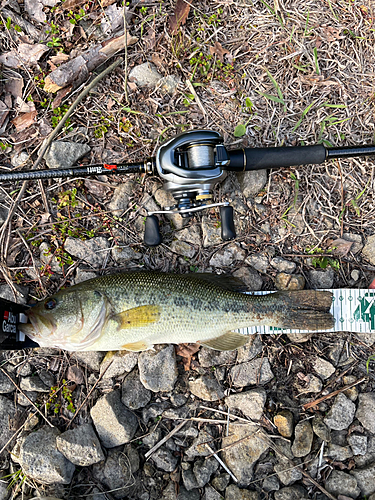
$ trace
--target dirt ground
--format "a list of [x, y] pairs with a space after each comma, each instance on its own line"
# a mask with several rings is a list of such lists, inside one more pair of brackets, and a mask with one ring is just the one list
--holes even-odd
[[[123, 60], [78, 105], [56, 139], [90, 145], [82, 163], [137, 162], [154, 155], [164, 141], [191, 129], [206, 129], [220, 132], [228, 148], [310, 145], [321, 143], [328, 147], [375, 143], [375, 11], [373, 1], [341, 0], [303, 1], [297, 0], [241, 0], [177, 2], [171, 1], [126, 3], [127, 34], [137, 40], [115, 54]], [[210, 239], [206, 245], [200, 231], [206, 224], [216, 230], [220, 227], [219, 212], [213, 209], [185, 220], [160, 217], [163, 243], [152, 249], [143, 244], [145, 210], [162, 204], [161, 180], [155, 176], [131, 175], [124, 177], [108, 175], [30, 182], [22, 190], [22, 181], [0, 183], [0, 214], [2, 219], [0, 277], [4, 285], [17, 288], [30, 304], [78, 281], [79, 275], [89, 277], [134, 269], [156, 270], [183, 273], [201, 271], [232, 274], [250, 265], [247, 258], [263, 256], [268, 262], [264, 269], [253, 264], [262, 290], [274, 290], [279, 270], [268, 263], [277, 256], [296, 264], [294, 274], [302, 276], [308, 289], [330, 282], [329, 288], [367, 288], [375, 276], [375, 253], [361, 251], [375, 233], [374, 167], [372, 158], [352, 158], [268, 171], [263, 180], [255, 176], [244, 180], [231, 173], [223, 183], [215, 188], [215, 202], [230, 200], [236, 211], [237, 239], [230, 243]], [[106, 0], [33, 2], [1, 1], [0, 159], [4, 169], [29, 170], [37, 159], [39, 148], [89, 81], [113, 61], [114, 57], [88, 72], [81, 82], [54, 93], [45, 91], [49, 73], [98, 44], [122, 34], [123, 2]], [[357, 387], [361, 393], [374, 390], [372, 342], [346, 332], [337, 339], [328, 334], [314, 336], [306, 343], [296, 343], [283, 334], [263, 337], [262, 357], [269, 358], [274, 377], [265, 387], [267, 395], [264, 429], [276, 432], [270, 423], [278, 410], [297, 398], [312, 370], [312, 356], [326, 356], [339, 342], [351, 363], [335, 366], [335, 372], [317, 393], [305, 398], [303, 403], [343, 387], [342, 371], [364, 381]], [[33, 359], [35, 372], [55, 366], [56, 386], [61, 386], [67, 368], [75, 362], [69, 353], [60, 352], [53, 356], [26, 350], [18, 354], [26, 363]], [[108, 252], [99, 267], [88, 259], [68, 251], [67, 239], [85, 243], [94, 238], [105, 238]], [[169, 93], [159, 84], [140, 85], [130, 77], [131, 71], [146, 62], [151, 62], [161, 77], [172, 76], [176, 84]], [[189, 373], [183, 370], [183, 357], [177, 353], [180, 393], [188, 389], [188, 374], [202, 374], [196, 352]], [[187, 254], [177, 249], [175, 235], [187, 227], [193, 251]], [[229, 264], [211, 260], [228, 246], [232, 244], [233, 260]], [[116, 259], [108, 249], [118, 246], [132, 250], [130, 259]], [[160, 498], [168, 480], [159, 470], [153, 498]], [[113, 197], [127, 182], [126, 207], [119, 205]], [[65, 430], [67, 414], [49, 416], [61, 430]], [[31, 491], [42, 491], [44, 487], [30, 482], [21, 498], [30, 498]], [[321, 488], [305, 483], [310, 499], [322, 495]], [[93, 481], [81, 472], [74, 476], [73, 485]], [[107, 389], [102, 387], [86, 404], [91, 407]], [[76, 498], [68, 487], [54, 494], [66, 498]], [[91, 389], [87, 379], [78, 398], [81, 402]], [[260, 498], [274, 498], [272, 493], [259, 489]], [[351, 470], [353, 464], [346, 462], [340, 470]], [[359, 246], [355, 248], [344, 244], [352, 239]], [[153, 402], [159, 403], [163, 395], [156, 393]], [[301, 409], [301, 415], [309, 417], [313, 414]], [[180, 484], [175, 471], [171, 481]], [[7, 462], [2, 469], [13, 472]], [[13, 489], [13, 499], [21, 493]], [[80, 494], [90, 491], [81, 486]], [[14, 213], [7, 218], [16, 201]], [[43, 160], [38, 168], [47, 168]]]

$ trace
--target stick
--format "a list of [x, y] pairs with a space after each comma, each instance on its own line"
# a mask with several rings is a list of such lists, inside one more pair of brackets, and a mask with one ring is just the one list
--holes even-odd
[[237, 484], [238, 482], [238, 480], [237, 479], [227, 466], [224, 463], [214, 451], [206, 442], [206, 446], [219, 463], [232, 478]]
[[363, 378], [359, 380], [352, 384], [350, 384], [327, 395], [317, 399], [311, 402], [302, 405], [303, 409], [306, 410], [315, 406], [321, 402], [333, 397], [340, 393], [353, 387], [361, 383], [366, 380], [366, 377], [363, 377]]
[[188, 420], [185, 420], [179, 424], [166, 436], [162, 439], [156, 444], [145, 454], [145, 458], [148, 460], [149, 457], [158, 449], [168, 440], [184, 426]]

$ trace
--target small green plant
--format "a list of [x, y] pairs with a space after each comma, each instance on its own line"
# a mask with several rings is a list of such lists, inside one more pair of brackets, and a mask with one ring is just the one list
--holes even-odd
[[274, 102], [282, 104], [285, 112], [287, 110], [285, 101], [281, 90], [280, 87], [269, 71], [266, 69], [267, 74], [274, 86], [277, 92], [278, 96], [279, 97], [258, 91], [257, 92], [264, 97]]
[[26, 475], [23, 473], [22, 469], [20, 469], [10, 474], [9, 474], [0, 478], [1, 479], [10, 479], [7, 489], [9, 490], [12, 489], [18, 482], [18, 491], [26, 479]]
[[369, 375], [369, 367], [371, 362], [375, 360], [375, 354], [369, 356], [366, 362], [366, 370]]
[[55, 24], [52, 21], [50, 24], [50, 29], [46, 30], [46, 33], [51, 35], [55, 35], [59, 34], [59, 27]]
[[102, 138], [108, 131], [113, 121], [113, 117], [109, 116], [107, 117], [101, 116], [100, 118], [99, 125], [96, 126], [94, 132], [94, 136], [97, 138]]
[[59, 209], [63, 208], [64, 207], [69, 207], [74, 208], [78, 205], [78, 201], [76, 199], [77, 191], [76, 187], [71, 190], [67, 190], [58, 194], [58, 201], [54, 198], [52, 198], [52, 202], [57, 204]]
[[[246, 122], [245, 124], [239, 124], [235, 127], [234, 134], [235, 137], [241, 137], [245, 135], [247, 126], [250, 122], [252, 117], [250, 115], [250, 117]], [[250, 114], [251, 113], [252, 113], [253, 104], [249, 97], [248, 96], [245, 100], [245, 106]]]
[[78, 13], [73, 13], [73, 11], [69, 11], [68, 14], [68, 18], [70, 23], [74, 25], [75, 25], [82, 19], [83, 19], [86, 14], [84, 9], [81, 8]]
[[11, 148], [11, 147], [8, 143], [4, 142], [1, 142], [0, 140], [0, 147], [1, 151], [5, 151], [9, 148]]
[[[51, 119], [51, 121], [53, 128], [56, 128], [58, 124], [61, 120], [65, 114], [69, 107], [68, 105], [63, 105], [63, 106], [55, 108], [53, 111], [53, 115]], [[65, 123], [65, 127], [68, 128], [70, 124], [70, 119], [68, 118]]]
[[326, 255], [316, 255], [314, 254], [332, 253], [335, 248], [329, 248], [324, 252], [322, 248], [317, 247], [313, 248], [307, 247], [307, 253], [315, 256], [311, 260], [312, 266], [316, 268], [325, 269], [329, 266], [337, 271], [341, 268], [338, 260]]
[[61, 38], [57, 37], [52, 37], [52, 40], [48, 42], [47, 43], [46, 45], [51, 48], [62, 48]]
[[[62, 381], [63, 384], [61, 388], [57, 386], [52, 386], [50, 390], [49, 397], [45, 405], [47, 410], [52, 410], [55, 415], [59, 414], [63, 401], [65, 403], [66, 409], [73, 413], [76, 411], [72, 399], [72, 389], [68, 386], [68, 382], [64, 379]], [[60, 397], [58, 396], [60, 392]]]

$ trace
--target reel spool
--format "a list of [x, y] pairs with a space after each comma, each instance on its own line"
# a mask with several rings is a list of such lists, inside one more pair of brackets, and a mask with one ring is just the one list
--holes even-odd
[[171, 192], [177, 204], [160, 211], [150, 212], [146, 218], [145, 227], [144, 243], [149, 246], [157, 246], [162, 240], [159, 229], [159, 221], [155, 214], [180, 214], [184, 217], [190, 217], [195, 212], [216, 206], [220, 206], [222, 240], [228, 241], [236, 237], [233, 219], [233, 209], [227, 202], [221, 203], [212, 203], [214, 186], [225, 178], [226, 173], [223, 169], [229, 162], [229, 156], [223, 144], [223, 139], [220, 134], [214, 131], [199, 130], [186, 132], [172, 139], [159, 148], [156, 158], [156, 166], [158, 173], [164, 180], [164, 189]]

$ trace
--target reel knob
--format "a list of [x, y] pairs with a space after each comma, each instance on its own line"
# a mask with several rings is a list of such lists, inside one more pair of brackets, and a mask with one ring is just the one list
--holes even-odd
[[159, 245], [162, 241], [162, 237], [160, 233], [159, 226], [159, 221], [156, 215], [150, 215], [146, 217], [145, 226], [144, 240], [144, 244], [151, 247]]
[[233, 216], [233, 207], [229, 206], [220, 206], [221, 226], [221, 236], [223, 241], [227, 241], [235, 239], [236, 235]]

